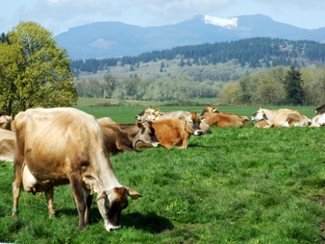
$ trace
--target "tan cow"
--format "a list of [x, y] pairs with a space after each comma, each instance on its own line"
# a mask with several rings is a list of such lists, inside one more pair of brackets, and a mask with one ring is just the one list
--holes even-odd
[[210, 106], [207, 106], [203, 111], [201, 114], [201, 121], [203, 121], [209, 125], [209, 126], [226, 127], [240, 127], [251, 124], [247, 117], [233, 114], [220, 112], [220, 111]]
[[[83, 227], [89, 223], [91, 202], [93, 193], [97, 193], [97, 202], [99, 211], [105, 223], [105, 229], [109, 231], [119, 227], [119, 219], [121, 211], [127, 206], [127, 195], [137, 199], [140, 194], [121, 185], [116, 177], [104, 146], [103, 132], [94, 117], [74, 108], [57, 108], [43, 109], [29, 109], [16, 115], [13, 126], [16, 133], [17, 147], [14, 163], [13, 202], [12, 216], [17, 216], [18, 204], [20, 189], [23, 185], [24, 190], [32, 193], [45, 191], [50, 215], [54, 215], [53, 196], [53, 186], [70, 183], [79, 215], [79, 226]], [[83, 190], [87, 195], [84, 199]]]
[[192, 124], [185, 120], [173, 118], [162, 119], [156, 120], [152, 122], [148, 122], [152, 127], [154, 129], [155, 135], [159, 142], [159, 144], [167, 148], [178, 147], [176, 148], [184, 149], [188, 147], [189, 140], [191, 135], [202, 135], [202, 132], [198, 126], [195, 130]]
[[141, 147], [158, 147], [158, 142], [153, 132], [149, 126], [142, 123], [139, 123], [135, 125], [120, 125], [116, 123], [107, 117], [103, 118], [97, 119], [97, 122], [100, 126], [103, 131], [105, 144], [107, 151], [111, 154], [116, 154], [119, 152], [136, 150]]
[[14, 161], [14, 156], [16, 145], [16, 138], [15, 133], [9, 130], [3, 129], [0, 128], [0, 160], [7, 161]]
[[258, 121], [261, 120], [265, 120], [268, 125], [264, 128], [277, 127], [284, 127], [299, 126], [303, 126], [301, 127], [307, 126], [310, 124], [310, 120], [306, 116], [295, 110], [288, 109], [284, 109], [272, 110], [263, 108], [259, 108], [257, 112], [252, 115], [250, 119]]

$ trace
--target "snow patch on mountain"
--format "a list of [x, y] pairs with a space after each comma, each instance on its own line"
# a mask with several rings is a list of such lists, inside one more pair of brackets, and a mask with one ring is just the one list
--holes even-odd
[[221, 18], [213, 16], [208, 15], [204, 15], [204, 23], [206, 24], [210, 24], [226, 28], [233, 28], [238, 26], [238, 19], [237, 17], [231, 18]]

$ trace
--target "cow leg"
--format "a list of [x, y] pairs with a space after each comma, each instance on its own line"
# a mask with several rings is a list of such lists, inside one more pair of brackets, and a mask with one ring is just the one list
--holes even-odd
[[19, 160], [15, 159], [14, 170], [14, 180], [12, 184], [13, 199], [12, 214], [13, 217], [18, 217], [18, 207], [19, 203], [20, 191], [22, 184], [22, 164], [23, 160]]
[[20, 190], [22, 185], [22, 181], [21, 176], [17, 176], [17, 174], [15, 174], [15, 179], [13, 183], [12, 182], [13, 198], [12, 215], [14, 217], [18, 217], [18, 207], [20, 194]]
[[85, 226], [85, 217], [84, 219], [86, 208], [87, 208], [85, 200], [83, 196], [83, 184], [81, 178], [82, 177], [78, 174], [73, 174], [68, 178], [70, 178], [70, 182], [72, 189], [72, 193], [73, 191], [74, 198], [77, 208], [79, 216], [79, 227], [81, 228]]
[[86, 225], [89, 224], [90, 220], [90, 210], [92, 202], [93, 195], [91, 195], [87, 190], [86, 194], [87, 192], [86, 199], [86, 209], [84, 219], [85, 219], [85, 223]]
[[54, 187], [49, 187], [51, 188], [48, 188], [45, 192], [48, 208], [48, 212], [50, 216], [51, 217], [55, 217], [55, 213], [54, 200]]

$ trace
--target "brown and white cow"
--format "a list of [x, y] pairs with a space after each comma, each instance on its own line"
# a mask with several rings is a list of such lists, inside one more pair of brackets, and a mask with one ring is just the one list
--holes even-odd
[[267, 123], [269, 125], [264, 128], [277, 127], [285, 127], [300, 126], [302, 127], [307, 126], [310, 124], [310, 120], [306, 116], [295, 110], [289, 109], [284, 109], [272, 110], [263, 108], [259, 108], [257, 112], [252, 115], [250, 119], [258, 121], [261, 120], [265, 120]]
[[16, 137], [14, 132], [9, 130], [3, 129], [0, 128], [0, 160], [7, 161], [14, 161], [14, 157], [16, 146]]
[[321, 113], [323, 114], [318, 114], [311, 119], [311, 123], [310, 127], [318, 127], [325, 126], [325, 113]]
[[158, 147], [158, 142], [152, 130], [148, 125], [141, 123], [134, 124], [130, 125], [120, 125], [116, 123], [107, 117], [103, 118], [97, 119], [97, 122], [100, 126], [103, 131], [104, 135], [104, 140], [107, 151], [111, 154], [116, 154], [119, 152], [136, 150], [142, 147]]
[[191, 135], [201, 135], [202, 132], [198, 125], [197, 128], [193, 128], [193, 124], [186, 120], [174, 118], [166, 118], [164, 119], [159, 119], [152, 122], [148, 122], [154, 130], [155, 135], [159, 142], [159, 144], [169, 149], [173, 147], [178, 147], [176, 148], [184, 149], [188, 147], [189, 140]]
[[[99, 211], [105, 223], [105, 229], [109, 231], [119, 227], [120, 212], [128, 205], [127, 197], [137, 198], [140, 194], [120, 184], [114, 172], [104, 145], [103, 132], [93, 116], [73, 108], [54, 108], [40, 109], [29, 109], [16, 115], [13, 125], [16, 134], [17, 148], [14, 163], [13, 200], [12, 216], [17, 216], [18, 204], [20, 189], [23, 185], [25, 190], [32, 193], [45, 191], [50, 215], [54, 215], [53, 196], [53, 186], [70, 183], [79, 215], [79, 226], [83, 227], [89, 223], [91, 202], [93, 193], [97, 193], [97, 202]], [[87, 195], [84, 199], [83, 190]]]
[[323, 114], [325, 113], [325, 104], [319, 106], [315, 109], [315, 113], [318, 115]]
[[201, 114], [201, 121], [203, 121], [209, 125], [209, 126], [226, 127], [240, 127], [251, 124], [247, 117], [234, 114], [220, 112], [219, 110], [215, 109], [210, 106], [207, 106], [203, 111]]

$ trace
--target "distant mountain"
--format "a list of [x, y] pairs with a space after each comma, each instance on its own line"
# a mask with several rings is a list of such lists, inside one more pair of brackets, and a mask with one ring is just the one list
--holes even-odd
[[247, 15], [235, 17], [227, 19], [204, 15], [205, 16], [194, 16], [193, 18], [176, 24], [156, 27], [143, 27], [117, 22], [101, 22], [75, 27], [70, 29], [66, 32], [55, 36], [59, 46], [67, 49], [71, 59], [109, 58], [138, 55], [142, 53], [157, 50], [163, 50], [181, 46], [239, 40], [239, 39], [257, 37], [265, 37], [278, 38], [292, 40], [311, 40], [319, 42], [325, 42], [325, 28], [310, 30], [296, 27], [291, 25], [278, 22], [267, 16], [261, 15]]

